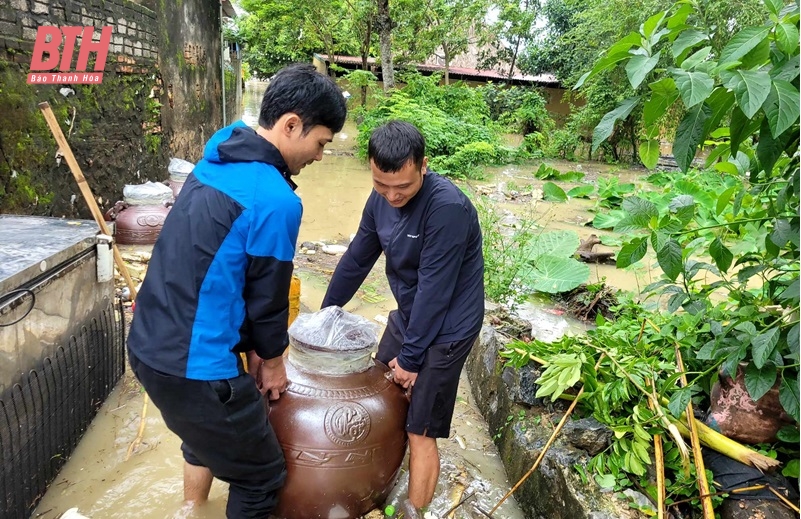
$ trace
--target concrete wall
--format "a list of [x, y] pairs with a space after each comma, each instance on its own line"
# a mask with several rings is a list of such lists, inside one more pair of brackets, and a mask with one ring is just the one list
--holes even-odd
[[222, 114], [220, 4], [216, 1], [204, 0], [159, 0], [156, 9], [159, 14], [160, 29], [158, 37], [159, 43], [159, 67], [166, 94], [162, 108], [162, 119], [169, 150], [172, 155], [195, 163], [201, 158], [203, 145], [214, 132], [222, 126]]

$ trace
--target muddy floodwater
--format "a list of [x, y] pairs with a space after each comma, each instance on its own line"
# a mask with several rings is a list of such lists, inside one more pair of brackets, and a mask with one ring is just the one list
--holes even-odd
[[[43, 498], [33, 517], [53, 519], [74, 507], [91, 519], [135, 518], [150, 519], [177, 517], [208, 519], [224, 517], [227, 485], [215, 480], [207, 506], [191, 511], [182, 508], [182, 459], [177, 438], [167, 430], [157, 409], [148, 405], [142, 444], [129, 455], [129, 448], [140, 426], [144, 398], [140, 387], [129, 371], [102, 407], [75, 452]], [[346, 244], [358, 226], [362, 208], [371, 190], [371, 177], [368, 166], [354, 154], [357, 129], [350, 120], [328, 148], [322, 161], [306, 167], [297, 178], [304, 209], [299, 241]], [[461, 497], [474, 493], [474, 497], [456, 511], [454, 518], [480, 517], [474, 505], [489, 511], [511, 486], [491, 438], [495, 431], [489, 431], [473, 402], [467, 381], [463, 376], [450, 438], [439, 441], [443, 459], [443, 471], [431, 511], [439, 518]], [[591, 234], [606, 235], [585, 226], [593, 217], [591, 200], [573, 200], [559, 204], [534, 200], [516, 203], [500, 196], [497, 207], [512, 214], [533, 214], [543, 229], [571, 229], [584, 239]], [[302, 280], [302, 303], [305, 309], [317, 310], [338, 257], [319, 252], [297, 255], [296, 271]], [[381, 260], [347, 309], [382, 324], [387, 314], [395, 305], [383, 275], [383, 265]], [[566, 333], [581, 333], [587, 326], [564, 316], [556, 309], [540, 303], [529, 303], [518, 309], [521, 316], [533, 323], [535, 338], [555, 339]], [[488, 169], [484, 180], [471, 182], [471, 186], [502, 193], [528, 186], [535, 190], [543, 184], [533, 176], [533, 166]], [[649, 267], [622, 271], [606, 265], [591, 265], [592, 281], [604, 279], [612, 286], [635, 291], [656, 278]], [[622, 182], [640, 182], [641, 171], [615, 170], [607, 166], [557, 162], [549, 162], [560, 171], [582, 170], [589, 182], [600, 176], [618, 176]], [[258, 122], [258, 107], [265, 84], [249, 83], [245, 93], [245, 123], [255, 127]], [[522, 519], [522, 514], [512, 498], [494, 516], [509, 519]], [[391, 498], [404, 494], [408, 477], [405, 470]]]

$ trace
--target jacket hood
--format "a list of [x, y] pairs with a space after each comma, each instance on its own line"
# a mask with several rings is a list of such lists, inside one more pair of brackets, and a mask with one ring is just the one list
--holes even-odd
[[209, 162], [220, 163], [249, 162], [260, 162], [272, 165], [277, 169], [294, 190], [297, 186], [290, 178], [290, 173], [287, 165], [278, 149], [271, 143], [259, 135], [242, 121], [240, 120], [219, 130], [210, 138], [205, 147], [203, 158]]

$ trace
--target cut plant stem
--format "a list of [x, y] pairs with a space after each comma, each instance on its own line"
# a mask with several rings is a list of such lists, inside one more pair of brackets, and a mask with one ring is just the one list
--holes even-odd
[[[711, 498], [707, 496], [710, 492], [705, 470], [701, 447], [696, 428], [692, 404], [691, 400], [687, 403], [686, 411], [687, 421], [689, 428], [690, 437], [696, 469], [696, 476], [699, 488], [702, 496], [701, 501], [704, 519], [715, 519], [715, 515]], [[684, 373], [684, 365], [678, 343], [674, 343], [677, 365], [681, 375], [682, 386], [687, 387], [687, 379]]]
[[[658, 519], [665, 519], [666, 515], [665, 504], [666, 491], [665, 478], [664, 454], [661, 434], [655, 434], [653, 438], [654, 440], [654, 454], [656, 466], [657, 500], [657, 509]], [[655, 384], [653, 380], [649, 380], [653, 391], [656, 392]], [[654, 411], [654, 406], [653, 402], [649, 400], [649, 407]]]

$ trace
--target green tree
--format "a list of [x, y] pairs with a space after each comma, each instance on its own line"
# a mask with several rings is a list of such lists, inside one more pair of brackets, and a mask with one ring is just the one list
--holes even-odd
[[[799, 183], [799, 5], [778, 0], [764, 0], [769, 19], [763, 24], [740, 27], [726, 40], [719, 32], [728, 33], [732, 24], [710, 27], [704, 13], [705, 3], [681, 1], [647, 19], [639, 28], [614, 44], [578, 84], [610, 68], [624, 68], [630, 86], [639, 92], [605, 115], [592, 136], [596, 147], [612, 134], [615, 122], [641, 106], [640, 155], [645, 166], [654, 167], [659, 156], [657, 137], [662, 117], [676, 104], [684, 114], [676, 130], [672, 151], [681, 170], [687, 172], [704, 142], [712, 144], [706, 166], [741, 181], [710, 198], [689, 187], [662, 206], [634, 196], [624, 202], [625, 217], [615, 227], [620, 231], [637, 233], [626, 241], [618, 256], [618, 266], [625, 267], [641, 260], [651, 245], [665, 277], [652, 287], [669, 296], [668, 308], [701, 317], [713, 334], [713, 339], [687, 355], [720, 364], [734, 377], [740, 363], [745, 365], [745, 386], [755, 401], [778, 383], [782, 406], [795, 420], [799, 420]], [[719, 279], [710, 283], [699, 282], [697, 275], [704, 270]], [[710, 299], [712, 293], [728, 296], [721, 304]], [[667, 68], [658, 69], [659, 56], [666, 56]]]
[[330, 55], [341, 53], [354, 53], [359, 45], [352, 29], [352, 12], [343, 0], [326, 1], [320, 0], [301, 0], [291, 3], [274, 0], [242, 0], [241, 5], [248, 13], [234, 22], [229, 37], [244, 45], [243, 59], [249, 64], [254, 76], [268, 77], [290, 62], [310, 62], [313, 52], [324, 52]]
[[456, 56], [467, 51], [472, 39], [477, 39], [474, 35], [481, 31], [488, 7], [487, 0], [429, 0], [422, 3], [412, 0], [398, 1], [399, 8], [397, 12], [399, 21], [396, 36], [399, 48], [405, 49], [405, 58], [414, 61], [424, 61], [434, 54], [441, 57], [445, 64], [444, 80], [446, 84], [450, 84], [449, 70], [452, 59]]
[[506, 74], [510, 79], [514, 74], [518, 58], [532, 39], [534, 35], [534, 25], [536, 21], [539, 4], [539, 0], [496, 0], [492, 6], [493, 11], [497, 13], [497, 20], [490, 25], [489, 29], [485, 34], [484, 43], [494, 47], [494, 51], [484, 52], [482, 59], [482, 65], [486, 67], [498, 67], [502, 69], [508, 68]]

